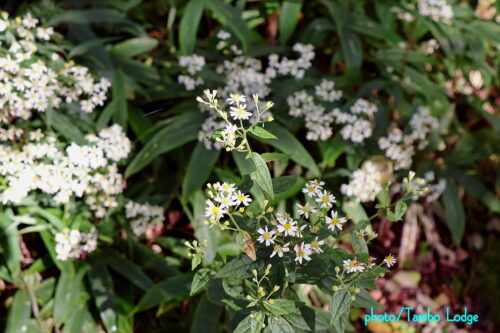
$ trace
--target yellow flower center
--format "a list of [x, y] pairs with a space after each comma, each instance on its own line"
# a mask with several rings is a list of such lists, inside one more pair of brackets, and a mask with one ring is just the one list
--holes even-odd
[[337, 218], [332, 218], [332, 224], [333, 224], [335, 225], [339, 223], [339, 219]]
[[211, 211], [212, 215], [217, 215], [220, 211], [219, 207], [215, 206], [213, 207], [212, 207]]
[[240, 115], [244, 115], [246, 112], [246, 110], [242, 108], [239, 108], [235, 110], [236, 114]]
[[314, 240], [314, 241], [311, 242], [311, 247], [318, 247], [319, 246], [318, 242]]
[[263, 234], [263, 238], [266, 240], [270, 239], [271, 238], [271, 234], [267, 232]]
[[245, 200], [245, 196], [241, 194], [238, 195], [238, 200], [240, 201], [244, 201]]
[[291, 228], [291, 224], [287, 223], [283, 225], [283, 227], [285, 230], [289, 230]]

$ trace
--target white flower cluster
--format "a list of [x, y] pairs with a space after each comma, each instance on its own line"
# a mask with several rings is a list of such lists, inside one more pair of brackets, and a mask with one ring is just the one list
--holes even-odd
[[225, 182], [221, 184], [219, 182], [207, 185], [209, 198], [206, 201], [205, 216], [210, 220], [205, 222], [211, 225], [219, 223], [231, 210], [239, 208], [242, 210], [249, 205], [252, 200], [249, 195], [245, 194], [237, 189], [235, 184]]
[[363, 202], [373, 201], [382, 188], [382, 176], [376, 164], [370, 161], [366, 161], [361, 168], [355, 171], [352, 175], [352, 180], [347, 184], [343, 184], [341, 187], [341, 193], [348, 196], [355, 197], [358, 201]]
[[433, 184], [430, 184], [435, 181], [435, 175], [433, 171], [428, 171], [424, 176], [424, 181], [425, 179], [428, 189], [425, 199], [427, 202], [431, 202], [435, 201], [439, 198], [446, 188], [446, 183], [447, 185], [446, 179], [442, 178], [439, 179], [437, 183]]
[[126, 218], [131, 220], [130, 225], [134, 234], [138, 236], [141, 236], [145, 234], [147, 230], [159, 228], [162, 224], [164, 220], [164, 210], [161, 206], [157, 206], [148, 204], [141, 204], [134, 202], [130, 201], [125, 205]]
[[[280, 75], [285, 76], [292, 76], [296, 78], [302, 78], [306, 70], [311, 67], [315, 54], [312, 45], [296, 43], [292, 49], [300, 55], [297, 59], [281, 58], [275, 54], [270, 55], [267, 60], [267, 68], [260, 59], [243, 56], [243, 52], [234, 43], [227, 49], [228, 44], [227, 40], [232, 36], [227, 32], [222, 30], [217, 33], [218, 43], [216, 48], [229, 57], [216, 66], [216, 73], [223, 77], [225, 85], [215, 90], [224, 101], [237, 91], [242, 95], [250, 97], [255, 94], [263, 98], [267, 97], [271, 92], [270, 85], [272, 81]], [[185, 86], [188, 91], [204, 83], [201, 77], [194, 77], [205, 64], [205, 60], [202, 56], [193, 55], [179, 58], [180, 67], [191, 69], [190, 75], [180, 75], [177, 80]], [[224, 146], [207, 138], [226, 125], [212, 110], [201, 103], [200, 108], [202, 112], [208, 112], [210, 115], [203, 124], [198, 136], [199, 141], [203, 141], [207, 149], [219, 149]], [[255, 120], [257, 111], [254, 105], [248, 105], [248, 112], [253, 113], [249, 117], [251, 122]], [[264, 116], [269, 117], [270, 113]]]
[[332, 114], [335, 118], [336, 123], [341, 124], [345, 124], [341, 130], [341, 135], [345, 140], [349, 140], [355, 143], [360, 143], [371, 136], [373, 132], [373, 122], [369, 119], [372, 119], [374, 114], [378, 110], [376, 105], [360, 97], [350, 108], [350, 112], [343, 112], [337, 108], [332, 111]]
[[417, 6], [419, 14], [423, 16], [430, 17], [433, 21], [438, 21], [442, 20], [447, 21], [451, 20], [453, 17], [453, 10], [452, 6], [448, 4], [446, 0], [418, 0]]
[[0, 175], [3, 179], [4, 186], [0, 192], [0, 203], [18, 203], [33, 191], [40, 191], [49, 195], [56, 203], [68, 203], [72, 196], [85, 198], [86, 202], [99, 218], [105, 216], [106, 208], [118, 206], [115, 195], [120, 194], [124, 187], [124, 181], [115, 162], [127, 156], [130, 151], [130, 142], [119, 125], [114, 125], [110, 128], [103, 129], [97, 136], [87, 134], [86, 138], [90, 144], [81, 146], [72, 143], [62, 150], [63, 144], [54, 137], [45, 135], [40, 131], [31, 131], [23, 138], [24, 144], [20, 146], [13, 143], [7, 144], [0, 144]]
[[186, 90], [190, 91], [194, 90], [196, 86], [202, 85], [204, 82], [201, 76], [194, 76], [202, 70], [205, 65], [205, 57], [194, 54], [188, 56], [179, 56], [179, 65], [186, 70], [189, 75], [178, 75], [178, 82], [183, 85], [184, 85]]
[[325, 107], [315, 102], [314, 96], [318, 97], [319, 100], [325, 102], [333, 102], [341, 99], [343, 92], [335, 89], [335, 85], [333, 81], [323, 79], [321, 83], [315, 86], [315, 95], [316, 96], [309, 95], [305, 90], [296, 92], [287, 98], [287, 103], [290, 109], [289, 114], [294, 117], [304, 117], [305, 125], [308, 130], [305, 139], [315, 141], [320, 140], [324, 141], [331, 137], [332, 133], [332, 125], [335, 119], [334, 115], [337, 109], [329, 112], [325, 112]]
[[0, 21], [0, 123], [9, 123], [17, 118], [28, 119], [33, 111], [43, 112], [50, 108], [60, 109], [62, 103], [80, 102], [80, 109], [86, 112], [92, 112], [96, 106], [102, 106], [106, 98], [106, 91], [110, 86], [110, 82], [103, 78], [97, 83], [89, 72], [88, 68], [76, 65], [71, 61], [65, 63], [56, 52], [49, 58], [44, 50], [48, 48], [53, 49], [50, 39], [53, 32], [52, 28], [37, 27], [39, 21], [28, 14], [21, 18], [9, 19], [7, 13], [2, 11]]
[[97, 246], [97, 232], [95, 228], [92, 228], [89, 233], [81, 232], [76, 229], [71, 229], [65, 228], [62, 232], [56, 233], [55, 238], [56, 243], [55, 247], [56, 257], [58, 260], [65, 261], [71, 258], [74, 259], [79, 259], [83, 255], [93, 252]]
[[394, 126], [390, 131], [387, 137], [383, 137], [378, 140], [378, 144], [380, 149], [384, 150], [386, 156], [395, 162], [394, 168], [397, 170], [410, 168], [412, 162], [412, 158], [415, 153], [415, 149], [422, 150], [428, 145], [428, 137], [431, 132], [438, 128], [438, 120], [432, 116], [430, 110], [424, 107], [419, 107], [416, 113], [414, 113], [409, 123], [410, 131], [408, 134], [404, 135], [402, 130]]

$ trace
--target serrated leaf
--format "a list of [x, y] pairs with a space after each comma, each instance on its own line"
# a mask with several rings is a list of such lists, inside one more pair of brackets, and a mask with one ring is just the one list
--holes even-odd
[[337, 322], [345, 312], [349, 311], [351, 303], [351, 295], [346, 289], [342, 289], [335, 292], [330, 303], [330, 323], [333, 324]]
[[253, 266], [254, 262], [246, 255], [242, 254], [236, 258], [232, 260], [220, 269], [216, 276], [218, 278], [229, 278], [242, 279], [250, 276], [249, 272]]
[[206, 268], [202, 268], [196, 272], [193, 278], [191, 285], [190, 292], [190, 296], [191, 296], [197, 293], [204, 288], [207, 284], [211, 276], [210, 269]]
[[265, 308], [273, 314], [277, 316], [279, 316], [289, 314], [295, 312], [296, 308], [296, 306], [295, 302], [291, 300], [281, 299], [274, 299], [273, 303], [269, 301], [264, 301], [263, 304]]

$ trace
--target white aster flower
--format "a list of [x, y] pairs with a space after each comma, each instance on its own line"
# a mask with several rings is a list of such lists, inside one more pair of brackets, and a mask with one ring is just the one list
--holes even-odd
[[307, 203], [306, 203], [303, 205], [297, 204], [298, 208], [299, 206], [298, 211], [299, 215], [302, 215], [306, 217], [304, 218], [309, 218], [309, 214], [318, 212], [316, 208], [311, 206]]
[[272, 254], [270, 256], [271, 258], [275, 256], [277, 254], [280, 258], [283, 257], [283, 256], [285, 252], [289, 252], [289, 243], [287, 243], [282, 245], [276, 244], [274, 244], [274, 246]]
[[343, 225], [346, 221], [346, 218], [342, 217], [338, 217], [336, 210], [331, 212], [331, 217], [327, 216], [325, 218], [325, 222], [329, 230], [334, 231], [336, 227], [338, 230], [342, 230], [343, 226]]
[[311, 250], [317, 253], [323, 253], [323, 250], [319, 247], [324, 244], [324, 241], [322, 240], [318, 241], [318, 237], [317, 237], [312, 241], [311, 241], [309, 245], [310, 245]]
[[316, 202], [321, 203], [321, 208], [326, 208], [327, 210], [331, 208], [332, 208], [334, 202], [335, 203], [336, 202], [335, 198], [332, 194], [327, 191], [323, 191], [318, 197], [316, 200]]
[[385, 263], [389, 268], [395, 264], [396, 262], [396, 258], [391, 254], [387, 256], [386, 256], [384, 260], [383, 259], [383, 263]]
[[282, 219], [277, 227], [279, 232], [284, 234], [286, 236], [295, 236], [296, 233], [298, 229], [297, 224], [298, 223], [290, 219]]
[[343, 260], [343, 265], [347, 272], [348, 273], [362, 272], [364, 271], [364, 267], [362, 263], [356, 258], [352, 260], [351, 259]]
[[298, 261], [301, 265], [303, 260], [309, 261], [311, 260], [310, 255], [313, 253], [309, 244], [304, 244], [304, 242], [303, 242], [299, 245], [297, 244], [294, 248], [296, 255], [295, 261]]
[[269, 231], [267, 226], [266, 225], [265, 229], [261, 228], [256, 231], [261, 235], [256, 239], [261, 243], [264, 243], [265, 241], [265, 245], [268, 246], [272, 244], [274, 244], [275, 235], [276, 231], [274, 230]]

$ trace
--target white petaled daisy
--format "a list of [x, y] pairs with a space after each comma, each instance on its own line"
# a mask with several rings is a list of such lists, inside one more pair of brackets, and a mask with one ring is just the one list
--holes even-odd
[[303, 188], [302, 191], [304, 193], [309, 197], [313, 197], [319, 195], [320, 192], [317, 187], [312, 184], [308, 183], [310, 184], [305, 185], [307, 186]]
[[352, 260], [350, 259], [348, 259], [343, 261], [343, 265], [347, 272], [348, 273], [362, 272], [364, 271], [364, 267], [362, 263], [356, 258]]
[[274, 247], [272, 254], [270, 256], [271, 258], [275, 256], [277, 254], [280, 258], [283, 257], [284, 253], [285, 252], [289, 252], [289, 243], [285, 243], [287, 244], [281, 245], [275, 244]]
[[214, 200], [220, 203], [220, 208], [224, 209], [234, 205], [234, 202], [232, 197], [230, 196], [226, 196], [222, 194], [221, 194], [214, 199]]
[[321, 189], [322, 187], [325, 183], [324, 181], [320, 181], [316, 179], [309, 181], [309, 184], [311, 184], [317, 188], [317, 189]]
[[346, 221], [346, 218], [342, 217], [338, 217], [337, 213], [336, 211], [332, 211], [331, 214], [331, 218], [327, 216], [325, 218], [325, 222], [329, 230], [334, 231], [335, 229], [336, 228], [342, 231], [343, 225]]
[[279, 224], [278, 227], [278, 231], [286, 236], [294, 236], [298, 229], [298, 228], [296, 224], [298, 223], [290, 219], [282, 219]]
[[396, 259], [391, 253], [390, 255], [386, 256], [384, 260], [383, 259], [383, 263], [385, 263], [389, 268], [395, 264], [397, 260]]
[[298, 227], [296, 232], [294, 236], [298, 238], [303, 238], [303, 233], [304, 229], [308, 226], [307, 225], [303, 225], [299, 227]]
[[205, 216], [210, 218], [213, 219], [218, 220], [222, 218], [226, 212], [226, 210], [220, 206], [219, 205], [215, 205], [211, 200], [207, 200], [206, 203], [207, 204], [206, 209]]
[[357, 237], [362, 238], [366, 236], [367, 234], [365, 230], [363, 228], [362, 230], [356, 231], [356, 233]]
[[310, 246], [313, 251], [317, 253], [323, 253], [323, 250], [319, 247], [324, 244], [324, 241], [322, 240], [318, 241], [318, 237], [317, 237], [312, 241], [310, 242]]
[[227, 99], [227, 100], [230, 106], [236, 103], [236, 105], [240, 105], [238, 104], [243, 103], [246, 101], [246, 97], [244, 95], [236, 94], [230, 94], [230, 98]]
[[274, 244], [275, 233], [277, 233], [273, 230], [269, 231], [267, 226], [266, 225], [265, 229], [261, 228], [256, 231], [261, 235], [256, 239], [261, 243], [264, 243], [265, 241], [265, 245], [268, 246], [272, 244]]
[[230, 115], [232, 116], [234, 120], [248, 120], [252, 114], [252, 113], [247, 111], [246, 109], [246, 105], [242, 105], [244, 104], [233, 107], [231, 107]]
[[311, 249], [309, 244], [304, 244], [304, 242], [303, 242], [299, 245], [297, 244], [294, 248], [296, 255], [295, 261], [298, 261], [301, 265], [303, 260], [309, 261], [311, 260], [310, 256], [312, 253]]
[[316, 202], [321, 203], [321, 208], [323, 208], [330, 209], [336, 201], [334, 196], [330, 193], [327, 191], [323, 191], [316, 200]]
[[298, 211], [299, 215], [302, 215], [306, 217], [304, 218], [309, 218], [309, 214], [311, 213], [315, 213], [317, 212], [316, 208], [312, 207], [308, 204], [307, 203], [303, 205], [297, 204], [298, 208], [299, 206]]
[[240, 205], [241, 204], [247, 207], [252, 200], [249, 196], [240, 191], [237, 191], [239, 192], [235, 195], [234, 199], [236, 203], [236, 205]]
[[220, 190], [222, 191], [229, 194], [233, 194], [235, 191], [235, 184], [231, 183], [227, 183], [225, 182], [221, 185]]
[[277, 215], [277, 219], [279, 223], [284, 223], [289, 220], [291, 219], [291, 217], [289, 213], [285, 212], [283, 213], [278, 213]]

